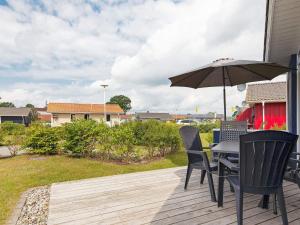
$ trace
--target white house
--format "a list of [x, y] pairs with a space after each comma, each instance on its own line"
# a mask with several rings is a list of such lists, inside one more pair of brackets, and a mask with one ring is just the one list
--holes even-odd
[[[62, 124], [70, 122], [76, 119], [93, 119], [99, 122], [106, 121], [111, 126], [113, 126], [120, 123], [120, 114], [125, 114], [121, 107], [117, 104], [91, 104], [69, 103], [49, 103], [47, 107], [47, 112], [51, 113], [51, 126], [58, 126]], [[106, 120], [103, 115], [106, 114]]]

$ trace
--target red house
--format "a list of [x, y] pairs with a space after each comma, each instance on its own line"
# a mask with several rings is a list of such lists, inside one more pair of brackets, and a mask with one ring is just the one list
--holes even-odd
[[280, 127], [284, 126], [286, 123], [286, 108], [287, 90], [287, 86], [286, 82], [275, 82], [271, 83], [260, 83], [248, 85], [247, 89], [246, 98], [246, 102], [248, 103], [249, 107], [244, 110], [237, 116], [236, 120], [241, 121], [248, 121], [250, 128], [257, 129], [271, 129], [275, 126]]

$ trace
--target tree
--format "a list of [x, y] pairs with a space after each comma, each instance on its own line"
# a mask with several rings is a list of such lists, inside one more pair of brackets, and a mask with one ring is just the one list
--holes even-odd
[[29, 103], [25, 105], [25, 107], [33, 109], [34, 108], [36, 107], [32, 104], [30, 103]]
[[113, 96], [108, 103], [109, 104], [117, 104], [123, 109], [125, 113], [128, 112], [131, 108], [131, 99], [129, 97], [122, 95], [115, 95], [117, 96]]
[[15, 108], [15, 105], [11, 102], [0, 102], [0, 107], [8, 107]]
[[34, 121], [38, 120], [38, 114], [37, 110], [36, 110], [34, 105], [30, 103], [28, 103], [24, 106], [31, 109], [32, 113], [31, 117], [32, 115], [32, 121]]

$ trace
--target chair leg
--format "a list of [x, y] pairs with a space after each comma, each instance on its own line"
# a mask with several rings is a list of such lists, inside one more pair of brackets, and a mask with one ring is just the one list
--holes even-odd
[[243, 193], [238, 190], [239, 191], [235, 191], [236, 202], [237, 218], [237, 223], [238, 225], [242, 225], [243, 223]]
[[217, 201], [216, 198], [214, 186], [212, 175], [212, 174], [208, 172], [207, 175], [209, 187], [211, 196], [211, 201], [215, 202]]
[[278, 203], [281, 213], [283, 225], [288, 225], [288, 221], [286, 209], [284, 196], [283, 191], [282, 185], [277, 192]]
[[204, 178], [205, 178], [206, 170], [201, 170], [201, 175], [200, 184], [203, 184]]
[[188, 183], [193, 169], [192, 166], [188, 165], [187, 170], [186, 179], [184, 188], [186, 191]]
[[275, 193], [273, 196], [273, 212], [276, 216], [278, 214], [277, 209], [277, 196]]
[[218, 182], [218, 207], [223, 207], [223, 200], [224, 184], [224, 168], [223, 164], [219, 163], [218, 174], [219, 175]]
[[230, 187], [230, 192], [232, 192], [233, 194], [234, 190], [234, 189], [232, 185], [230, 184], [229, 183]]
[[258, 205], [258, 207], [260, 207], [264, 209], [268, 209], [269, 207], [269, 195], [263, 195], [263, 196]]

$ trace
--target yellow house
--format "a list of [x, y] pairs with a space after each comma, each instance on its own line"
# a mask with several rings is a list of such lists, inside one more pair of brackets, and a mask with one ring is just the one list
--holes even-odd
[[[106, 121], [108, 125], [113, 126], [120, 123], [120, 114], [125, 114], [121, 107], [117, 104], [102, 104], [92, 104], [70, 103], [48, 103], [47, 112], [51, 113], [51, 126], [58, 126], [62, 124], [70, 122], [76, 119], [91, 119], [95, 120], [99, 122]], [[106, 114], [106, 119], [105, 121], [104, 114]], [[104, 113], [104, 109], [105, 111], [107, 113]]]

